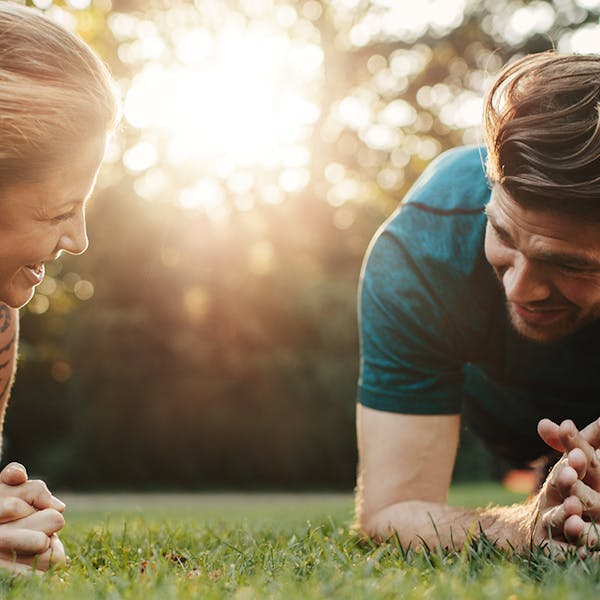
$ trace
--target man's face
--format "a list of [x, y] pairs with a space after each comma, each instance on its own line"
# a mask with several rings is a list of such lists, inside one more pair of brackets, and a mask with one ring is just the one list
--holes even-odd
[[88, 145], [75, 160], [55, 170], [51, 176], [39, 183], [20, 183], [4, 187], [0, 192], [0, 301], [18, 309], [33, 297], [34, 289], [44, 279], [44, 263], [54, 260], [64, 251], [73, 254], [83, 253], [88, 245], [85, 221], [85, 203], [92, 190], [104, 149], [104, 139]]
[[551, 211], [527, 209], [517, 204], [501, 186], [496, 183], [486, 210], [488, 217], [485, 240], [485, 253], [504, 289], [511, 321], [516, 330], [525, 337], [538, 342], [551, 342], [567, 336], [600, 317], [600, 222], [578, 218]]

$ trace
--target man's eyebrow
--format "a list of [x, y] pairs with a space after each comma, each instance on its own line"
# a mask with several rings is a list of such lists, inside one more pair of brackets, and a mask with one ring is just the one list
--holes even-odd
[[600, 270], [600, 262], [585, 255], [574, 254], [558, 252], [542, 252], [533, 257], [537, 260], [562, 265], [569, 267], [578, 268], [584, 270]]
[[495, 218], [493, 214], [489, 211], [486, 205], [485, 212], [487, 217], [490, 224], [493, 228], [501, 240], [510, 244], [513, 245], [514, 241], [510, 233], [505, 228], [501, 226]]

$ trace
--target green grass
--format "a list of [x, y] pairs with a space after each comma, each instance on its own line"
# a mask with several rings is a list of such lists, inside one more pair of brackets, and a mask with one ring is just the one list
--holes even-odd
[[[254, 598], [471, 598], [475, 599], [540, 598], [595, 598], [600, 594], [600, 567], [597, 561], [583, 561], [573, 556], [560, 564], [539, 552], [512, 558], [497, 551], [487, 540], [476, 540], [461, 552], [416, 552], [404, 550], [392, 542], [378, 547], [362, 543], [349, 529], [352, 516], [352, 501], [349, 495], [302, 496], [236, 495], [133, 496], [68, 497], [68, 523], [62, 535], [72, 560], [67, 568], [38, 577], [0, 576], [0, 598], [57, 598], [235, 598], [240, 600]], [[452, 491], [450, 503], [473, 506], [491, 501], [506, 503], [520, 499], [494, 486], [463, 486]]]

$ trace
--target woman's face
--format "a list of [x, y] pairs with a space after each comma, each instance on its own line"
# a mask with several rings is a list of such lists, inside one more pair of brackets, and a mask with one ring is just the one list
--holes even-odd
[[78, 155], [75, 161], [63, 165], [40, 183], [17, 183], [3, 187], [0, 191], [0, 300], [14, 308], [21, 307], [32, 298], [35, 286], [41, 282], [44, 276], [44, 263], [55, 260], [63, 251], [73, 254], [82, 254], [88, 246], [85, 218], [86, 202], [92, 191], [105, 147], [105, 140], [90, 142]]

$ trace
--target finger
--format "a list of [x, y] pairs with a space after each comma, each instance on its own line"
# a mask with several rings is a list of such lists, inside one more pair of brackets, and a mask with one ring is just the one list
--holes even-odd
[[597, 524], [586, 522], [578, 516], [572, 516], [565, 523], [564, 532], [565, 538], [570, 542], [579, 546], [584, 546], [590, 550], [597, 550], [600, 537], [600, 531]]
[[600, 540], [600, 530], [598, 524], [594, 522], [590, 523], [585, 522], [581, 536], [581, 542], [586, 545], [589, 549], [596, 550], [598, 549], [598, 544]]
[[567, 520], [572, 516], [582, 517], [583, 507], [581, 501], [575, 496], [570, 496], [561, 503], [545, 512], [541, 519], [541, 526], [545, 532], [550, 534], [554, 538], [558, 537], [563, 538], [564, 534], [564, 527]]
[[569, 542], [573, 544], [580, 545], [579, 541], [584, 531], [586, 524], [584, 520], [579, 515], [573, 515], [565, 520], [563, 530], [564, 538]]
[[44, 533], [49, 537], [64, 527], [65, 521], [62, 514], [52, 509], [43, 509], [35, 512], [21, 519], [5, 524], [6, 527], [15, 527], [15, 528], [32, 530]]
[[592, 422], [583, 429], [581, 431], [582, 436], [586, 439], [587, 442], [595, 448], [600, 447], [600, 419], [596, 419], [596, 420]]
[[546, 536], [550, 538], [562, 537], [564, 525], [567, 517], [563, 503], [553, 507], [546, 512], [541, 519], [540, 524]]
[[589, 519], [600, 520], [600, 494], [580, 480], [576, 480], [571, 487], [571, 494], [577, 496], [581, 502], [583, 507], [583, 516]]
[[582, 516], [583, 512], [583, 506], [579, 498], [575, 496], [568, 496], [563, 503], [565, 514], [568, 517], [573, 515]]
[[43, 532], [20, 528], [5, 524], [0, 526], [0, 551], [4, 552], [28, 555], [40, 554], [46, 551], [50, 546], [50, 538]]
[[596, 490], [600, 490], [600, 449], [596, 449], [592, 451], [592, 455], [588, 462], [588, 465], [586, 473], [583, 479], [584, 482], [591, 487]]
[[53, 566], [64, 566], [67, 561], [66, 553], [62, 542], [56, 534], [55, 534], [50, 537], [51, 542], [50, 553], [50, 564]]
[[564, 448], [558, 434], [559, 426], [548, 418], [544, 418], [538, 422], [537, 430], [539, 435], [545, 443], [555, 450], [560, 452], [564, 452]]
[[588, 466], [588, 461], [586, 457], [584, 452], [579, 448], [575, 448], [569, 452], [567, 456], [567, 464], [575, 470], [579, 479], [583, 480], [586, 474]]
[[50, 547], [43, 553], [36, 555], [19, 555], [4, 553], [0, 552], [0, 561], [15, 562], [18, 564], [40, 571], [46, 571], [51, 567], [60, 567], [66, 565], [66, 557], [62, 543], [56, 535], [50, 537]]
[[10, 462], [0, 473], [0, 482], [9, 485], [19, 485], [25, 483], [28, 478], [26, 469], [22, 464], [15, 462]]
[[560, 425], [558, 431], [559, 438], [566, 452], [568, 452], [576, 448], [581, 449], [589, 462], [594, 456], [594, 449], [581, 434], [572, 420], [566, 419]]
[[579, 461], [580, 457], [579, 453], [574, 454], [579, 468], [575, 467], [580, 479], [584, 479], [587, 484], [596, 489], [600, 483], [600, 463], [595, 448], [587, 442], [585, 438], [578, 430], [572, 420], [564, 420], [559, 427], [559, 436], [567, 452], [578, 450], [584, 454], [585, 461]]
[[28, 503], [17, 497], [6, 497], [4, 498], [0, 498], [0, 524], [18, 520], [26, 517], [36, 512], [36, 509]]
[[578, 549], [577, 546], [568, 542], [553, 540], [547, 540], [543, 546], [541, 547], [543, 551], [555, 561], [558, 562], [564, 562], [573, 550], [575, 549], [583, 559], [587, 554], [584, 546]]
[[57, 498], [51, 494], [44, 482], [40, 480], [30, 480], [20, 486], [15, 487], [11, 492], [18, 496], [38, 509], [46, 509], [48, 508], [63, 512], [65, 508], [65, 504]]
[[31, 574], [33, 571], [32, 567], [15, 561], [8, 557], [6, 558], [0, 558], [0, 568], [5, 569], [12, 573], [21, 574]]
[[[559, 437], [559, 425], [547, 418], [543, 418], [538, 424], [538, 433], [545, 443], [554, 449], [560, 452], [566, 451]], [[581, 434], [586, 441], [595, 448], [600, 447], [600, 419], [597, 419], [581, 430]]]
[[555, 495], [561, 499], [564, 499], [572, 495], [579, 496], [571, 491], [573, 486], [578, 480], [577, 472], [567, 464], [559, 466], [562, 468], [555, 468], [550, 475], [550, 486], [555, 493]]

